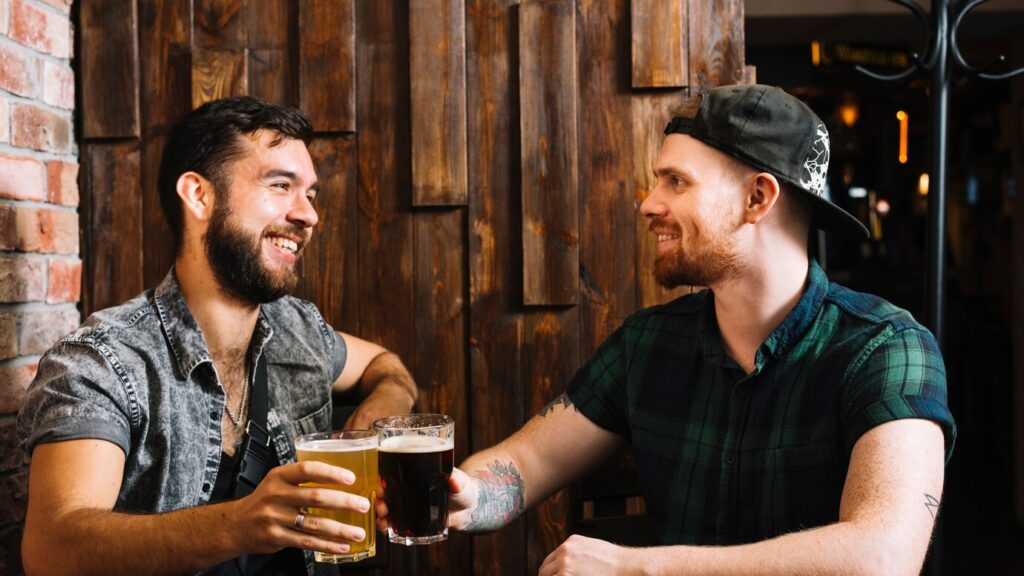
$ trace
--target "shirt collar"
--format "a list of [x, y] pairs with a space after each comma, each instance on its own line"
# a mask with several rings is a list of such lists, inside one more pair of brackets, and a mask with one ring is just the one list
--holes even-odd
[[[168, 340], [181, 374], [187, 379], [195, 368], [203, 363], [212, 362], [203, 334], [190, 310], [182, 292], [173, 265], [154, 293], [155, 305], [165, 334]], [[254, 343], [255, 359], [262, 351], [273, 332], [270, 324], [265, 316], [265, 307], [261, 306], [254, 333], [255, 339]]]
[[[760, 371], [768, 357], [779, 357], [804, 335], [818, 314], [828, 290], [828, 280], [824, 272], [814, 260], [809, 263], [807, 286], [799, 301], [778, 326], [772, 331], [759, 348], [755, 360], [755, 373]], [[726, 354], [717, 323], [713, 293], [709, 290], [704, 302], [701, 317], [703, 340], [703, 350], [706, 358], [713, 363], [739, 369], [738, 365]]]

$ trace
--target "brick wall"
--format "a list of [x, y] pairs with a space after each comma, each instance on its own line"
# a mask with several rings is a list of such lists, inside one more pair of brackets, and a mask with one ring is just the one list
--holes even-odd
[[34, 375], [40, 355], [59, 337], [74, 329], [80, 321], [78, 307], [81, 279], [78, 215], [77, 156], [73, 126], [75, 87], [72, 65], [73, 34], [70, 13], [71, 0], [0, 0], [0, 574], [20, 573], [20, 545], [27, 490], [27, 467], [16, 442], [15, 419], [23, 394]]

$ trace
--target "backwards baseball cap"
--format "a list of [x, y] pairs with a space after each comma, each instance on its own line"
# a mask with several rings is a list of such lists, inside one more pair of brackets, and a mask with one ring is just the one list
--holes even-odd
[[788, 183], [808, 196], [814, 209], [812, 225], [827, 231], [869, 237], [868, 229], [857, 218], [832, 203], [826, 196], [826, 178], [830, 154], [828, 131], [821, 119], [802, 102], [777, 87], [762, 85], [736, 85], [713, 88], [692, 98], [681, 107], [681, 115], [674, 117], [665, 130], [666, 135], [675, 133], [689, 135], [762, 171], [767, 172]]

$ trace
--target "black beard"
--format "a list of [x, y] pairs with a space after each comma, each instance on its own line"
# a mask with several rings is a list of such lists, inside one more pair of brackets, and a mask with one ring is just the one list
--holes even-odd
[[240, 301], [255, 304], [262, 304], [274, 301], [291, 292], [297, 286], [298, 276], [294, 271], [277, 277], [263, 265], [261, 257], [261, 235], [253, 237], [233, 224], [230, 209], [222, 204], [214, 209], [207, 232], [204, 237], [205, 251], [213, 273], [221, 287], [228, 295]]

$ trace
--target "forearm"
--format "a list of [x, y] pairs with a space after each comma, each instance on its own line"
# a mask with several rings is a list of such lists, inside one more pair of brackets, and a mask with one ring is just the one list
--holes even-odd
[[75, 510], [57, 518], [45, 520], [46, 527], [27, 525], [23, 550], [24, 566], [27, 574], [182, 574], [193, 573], [246, 553], [242, 529], [237, 525], [237, 515], [232, 510], [230, 502], [153, 515], [137, 515], [97, 510]]
[[408, 406], [411, 411], [417, 397], [417, 388], [410, 374], [397, 355], [390, 352], [384, 352], [373, 358], [367, 366], [356, 389], [358, 396], [358, 400], [364, 400], [372, 394], [400, 394], [408, 397]]
[[477, 494], [475, 505], [470, 509], [470, 522], [461, 528], [468, 532], [486, 532], [496, 530], [510, 523], [518, 517], [526, 507], [526, 488], [520, 471], [521, 467], [510, 454], [500, 445], [470, 457], [459, 467], [471, 477], [476, 486]]
[[766, 576], [833, 575], [919, 574], [925, 551], [908, 550], [908, 543], [896, 534], [873, 526], [862, 526], [847, 521], [822, 527], [789, 534], [751, 544], [718, 547], [710, 546], [672, 546], [637, 549], [635, 566], [643, 569], [644, 576], [757, 574]]

